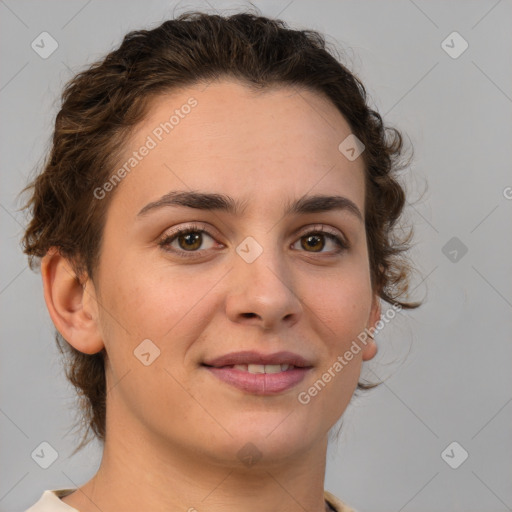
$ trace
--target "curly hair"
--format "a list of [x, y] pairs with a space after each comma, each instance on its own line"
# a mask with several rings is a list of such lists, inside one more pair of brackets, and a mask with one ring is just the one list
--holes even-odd
[[[52, 143], [41, 172], [25, 189], [31, 194], [25, 208], [30, 210], [30, 222], [24, 234], [23, 246], [33, 270], [50, 248], [57, 248], [72, 264], [78, 279], [86, 276], [94, 280], [109, 200], [98, 200], [93, 191], [108, 180], [134, 127], [147, 114], [150, 101], [162, 93], [221, 78], [234, 78], [254, 90], [279, 86], [297, 87], [315, 92], [330, 100], [346, 119], [352, 131], [366, 147], [362, 155], [365, 166], [365, 218], [372, 287], [381, 299], [392, 305], [409, 309], [418, 307], [419, 302], [408, 302], [411, 266], [405, 253], [410, 247], [412, 229], [398, 237], [398, 224], [405, 202], [405, 193], [395, 174], [406, 166], [402, 160], [403, 140], [399, 130], [384, 126], [381, 116], [369, 107], [364, 86], [330, 51], [322, 34], [309, 30], [292, 30], [282, 21], [247, 12], [224, 16], [189, 11], [150, 30], [133, 31], [127, 34], [119, 47], [69, 81], [63, 90], [61, 107], [56, 117]], [[100, 441], [105, 441], [106, 400], [105, 351], [90, 355], [76, 350], [56, 331], [56, 342], [65, 359], [66, 376], [74, 386], [80, 399], [81, 422], [86, 431], [80, 449], [91, 430]], [[377, 385], [358, 383], [358, 389], [368, 389]]]

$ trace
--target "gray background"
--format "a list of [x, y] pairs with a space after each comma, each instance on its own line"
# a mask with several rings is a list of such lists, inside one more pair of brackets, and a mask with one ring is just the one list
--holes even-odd
[[[410, 192], [408, 217], [416, 226], [416, 245], [412, 255], [419, 272], [414, 284], [416, 295], [427, 299], [422, 309], [400, 315], [378, 335], [379, 355], [364, 371], [388, 380], [366, 397], [354, 399], [344, 416], [341, 440], [330, 447], [325, 487], [362, 512], [415, 511], [503, 511], [512, 509], [512, 376], [510, 369], [512, 350], [511, 210], [512, 206], [511, 146], [512, 134], [511, 1], [323, 1], [286, 0], [254, 3], [265, 15], [282, 18], [294, 28], [312, 28], [328, 34], [328, 41], [347, 50], [347, 64], [366, 84], [374, 105], [389, 123], [406, 132], [415, 149], [415, 162], [402, 174]], [[44, 489], [81, 486], [96, 472], [102, 454], [96, 443], [70, 458], [78, 439], [69, 433], [74, 417], [74, 393], [64, 378], [53, 336], [53, 328], [44, 304], [39, 274], [30, 271], [18, 244], [25, 222], [16, 196], [47, 149], [62, 86], [76, 72], [114, 48], [128, 30], [153, 26], [190, 8], [230, 13], [243, 9], [245, 2], [216, 2], [24, 1], [0, 0], [1, 74], [0, 78], [1, 154], [0, 221], [2, 242], [0, 256], [1, 410], [0, 511], [21, 511], [36, 501]], [[30, 455], [43, 440], [53, 445], [59, 457], [48, 469], [41, 469]], [[42, 31], [48, 31], [60, 46], [48, 59], [42, 59], [30, 46]], [[467, 460], [455, 470], [440, 455], [454, 440], [470, 454]], [[470, 44], [458, 58], [450, 57], [440, 44], [455, 30]], [[449, 453], [453, 465], [463, 452], [458, 448]], [[460, 40], [447, 43], [459, 51]], [[461, 243], [469, 250], [462, 258]], [[445, 245], [456, 236], [455, 247]]]

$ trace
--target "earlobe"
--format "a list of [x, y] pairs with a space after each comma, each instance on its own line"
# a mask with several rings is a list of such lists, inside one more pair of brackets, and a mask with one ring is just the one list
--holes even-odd
[[[381, 316], [381, 303], [378, 295], [374, 295], [369, 319], [369, 323], [368, 330], [375, 327]], [[365, 361], [373, 359], [377, 353], [378, 350], [377, 345], [373, 338], [373, 337], [368, 336], [365, 346], [362, 352], [362, 357], [363, 361]]]
[[41, 260], [41, 273], [43, 282], [45, 302], [54, 325], [68, 343], [81, 352], [88, 354], [93, 354], [102, 350], [104, 346], [98, 323], [98, 311], [94, 287], [91, 280], [87, 279], [85, 283], [80, 282], [70, 262], [55, 248], [51, 248]]

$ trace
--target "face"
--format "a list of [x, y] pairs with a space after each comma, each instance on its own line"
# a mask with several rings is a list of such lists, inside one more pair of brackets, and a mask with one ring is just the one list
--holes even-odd
[[[108, 428], [129, 431], [166, 446], [195, 453], [219, 462], [233, 459], [250, 442], [270, 461], [292, 457], [325, 442], [328, 432], [346, 408], [358, 382], [362, 360], [374, 357], [375, 345], [353, 344], [359, 334], [378, 320], [378, 307], [371, 287], [364, 218], [364, 170], [362, 157], [350, 162], [337, 147], [352, 131], [332, 104], [315, 93], [279, 87], [257, 94], [237, 82], [224, 81], [188, 88], [156, 99], [146, 119], [135, 129], [120, 167], [132, 157], [114, 190], [101, 189], [111, 196], [94, 287], [99, 306], [96, 325], [107, 350]], [[312, 196], [339, 196], [336, 200], [311, 200]], [[350, 360], [342, 356], [351, 350]]]

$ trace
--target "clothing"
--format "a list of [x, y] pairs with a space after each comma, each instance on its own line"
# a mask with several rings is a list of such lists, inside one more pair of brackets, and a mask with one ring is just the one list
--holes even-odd
[[357, 512], [356, 510], [350, 507], [328, 491], [324, 490], [324, 498], [332, 507], [337, 512]]
[[74, 508], [61, 501], [60, 498], [72, 493], [77, 489], [58, 489], [56, 490], [45, 490], [39, 500], [24, 512], [80, 512]]
[[[77, 489], [57, 489], [55, 490], [45, 490], [39, 500], [24, 512], [80, 512], [63, 502], [60, 498], [72, 493]], [[327, 491], [324, 491], [324, 499], [338, 512], [356, 512], [355, 510], [349, 507], [333, 495]]]

